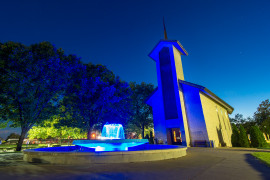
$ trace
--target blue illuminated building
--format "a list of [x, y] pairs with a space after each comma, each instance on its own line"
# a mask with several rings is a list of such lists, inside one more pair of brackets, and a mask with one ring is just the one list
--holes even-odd
[[168, 40], [166, 30], [164, 24], [164, 32], [165, 38], [158, 43], [149, 55], [156, 63], [158, 86], [145, 102], [152, 107], [153, 111], [155, 138], [157, 143], [164, 144], [172, 144], [188, 146], [211, 146], [215, 147], [222, 146], [231, 146], [231, 137], [232, 131], [228, 115], [233, 112], [233, 108], [206, 88], [202, 86], [185, 81], [184, 76], [181, 57], [189, 55], [182, 45], [176, 40]]

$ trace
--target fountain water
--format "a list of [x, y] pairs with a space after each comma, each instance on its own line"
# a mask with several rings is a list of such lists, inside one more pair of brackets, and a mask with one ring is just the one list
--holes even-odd
[[101, 139], [125, 139], [123, 127], [121, 124], [105, 124], [103, 127], [101, 137]]

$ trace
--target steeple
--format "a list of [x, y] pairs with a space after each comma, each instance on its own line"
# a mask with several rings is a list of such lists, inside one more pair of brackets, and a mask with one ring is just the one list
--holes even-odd
[[187, 119], [185, 112], [185, 106], [180, 103], [184, 101], [183, 94], [180, 88], [179, 84], [179, 80], [184, 81], [184, 75], [182, 65], [181, 55], [189, 55], [178, 40], [168, 40], [165, 24], [165, 20], [163, 16], [164, 37], [154, 48], [149, 55], [156, 63], [157, 78], [158, 84], [158, 89], [147, 99], [146, 103], [154, 108], [152, 110], [156, 112], [154, 119], [156, 118], [155, 123], [160, 124], [165, 123], [159, 127], [155, 126], [155, 132], [157, 132], [157, 138], [162, 139], [167, 143], [167, 137], [172, 136], [167, 133], [168, 129], [177, 128], [178, 135], [181, 131], [182, 139], [182, 145], [186, 146], [190, 142], [188, 129], [186, 129]]
[[167, 34], [166, 30], [164, 17], [163, 18], [164, 33], [164, 39], [167, 40], [168, 40]]
[[167, 47], [169, 46], [173, 47], [172, 46], [177, 49], [180, 53], [180, 55], [185, 55], [187, 56], [188, 54], [186, 50], [184, 48], [180, 43], [179, 41], [175, 40], [168, 40], [165, 24], [165, 20], [163, 16], [164, 35], [164, 39], [161, 39], [159, 42], [150, 53], [149, 56], [150, 57], [155, 61], [157, 61], [159, 58], [159, 53], [161, 49], [165, 46]]

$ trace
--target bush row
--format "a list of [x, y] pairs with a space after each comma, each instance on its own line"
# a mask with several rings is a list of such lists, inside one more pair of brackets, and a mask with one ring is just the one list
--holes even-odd
[[239, 130], [235, 124], [232, 124], [232, 134], [231, 139], [233, 148], [234, 147], [255, 147], [255, 148], [259, 147], [263, 147], [267, 146], [267, 143], [261, 131], [258, 126], [252, 126], [250, 132], [250, 139], [248, 139], [247, 133], [242, 125], [240, 125]]

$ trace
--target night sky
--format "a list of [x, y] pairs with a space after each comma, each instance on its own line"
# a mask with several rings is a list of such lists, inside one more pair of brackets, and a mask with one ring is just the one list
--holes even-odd
[[194, 83], [205, 86], [236, 109], [233, 114], [240, 113], [245, 117], [252, 116], [261, 101], [268, 99], [270, 95], [269, 71], [270, 63], [269, 45], [270, 39], [270, 1], [250, 0], [225, 1], [207, 0], [150, 1], [140, 0], [133, 1], [129, 0], [119, 1], [104, 0], [92, 1], [67, 0], [47, 1], [26, 1], [22, 0], [16, 1], [0, 1], [0, 42], [13, 41], [28, 45], [44, 41], [49, 41], [59, 48], [63, 48], [67, 54], [75, 54], [80, 57], [83, 62], [105, 65], [123, 80], [157, 84], [155, 65], [154, 61], [149, 58], [148, 54], [163, 36], [163, 29], [162, 18], [165, 17], [166, 27], [169, 39], [179, 40], [190, 55], [182, 57], [185, 80]]

